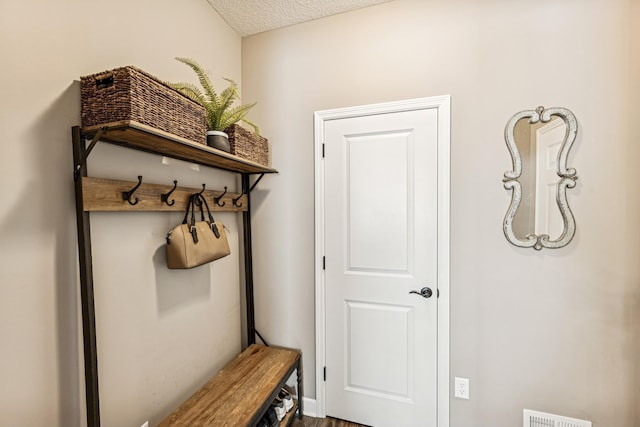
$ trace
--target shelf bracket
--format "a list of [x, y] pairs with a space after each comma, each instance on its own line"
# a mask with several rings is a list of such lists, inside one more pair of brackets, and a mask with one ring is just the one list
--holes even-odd
[[268, 343], [262, 336], [258, 331], [257, 329], [254, 329], [254, 331], [256, 334], [265, 345], [265, 346], [269, 347], [270, 345]]
[[80, 172], [82, 168], [86, 167], [86, 164], [88, 157], [93, 149], [96, 145], [100, 138], [109, 128], [103, 125], [94, 136], [91, 141], [89, 145], [85, 150], [85, 152], [79, 163], [75, 165], [74, 177], [74, 181], [77, 181], [80, 176]]
[[251, 186], [249, 190], [249, 192], [253, 191], [253, 190], [260, 181], [264, 176], [266, 174], [262, 173], [255, 182]]

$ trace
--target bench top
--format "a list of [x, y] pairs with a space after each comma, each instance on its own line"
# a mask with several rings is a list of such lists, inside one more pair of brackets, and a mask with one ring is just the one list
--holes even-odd
[[230, 425], [247, 426], [255, 424], [287, 379], [297, 367], [301, 355], [299, 351], [295, 350], [253, 344], [227, 364], [223, 369], [164, 420], [159, 426], [219, 426]]

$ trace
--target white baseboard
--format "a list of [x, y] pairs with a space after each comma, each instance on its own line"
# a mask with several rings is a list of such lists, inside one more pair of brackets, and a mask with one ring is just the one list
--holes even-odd
[[316, 418], [316, 400], [311, 398], [303, 397], [303, 415], [311, 417]]

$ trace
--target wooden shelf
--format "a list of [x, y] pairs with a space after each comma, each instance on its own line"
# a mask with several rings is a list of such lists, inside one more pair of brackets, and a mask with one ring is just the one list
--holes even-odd
[[238, 173], [254, 174], [277, 173], [277, 170], [247, 160], [216, 149], [211, 148], [133, 121], [123, 121], [81, 128], [81, 134], [86, 138], [91, 139], [102, 129], [106, 129], [98, 140], [156, 154]]
[[[295, 370], [300, 375], [301, 356], [300, 351], [253, 344], [230, 362], [213, 378], [160, 423], [159, 427], [178, 426], [222, 426], [226, 425], [253, 426], [257, 424], [289, 377]], [[292, 420], [294, 410], [291, 410], [286, 419], [287, 424]]]

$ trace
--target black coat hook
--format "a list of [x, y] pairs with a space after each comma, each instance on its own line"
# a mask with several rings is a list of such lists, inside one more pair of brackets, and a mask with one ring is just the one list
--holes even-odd
[[233, 199], [233, 205], [238, 208], [241, 208], [243, 206], [242, 203], [239, 202], [239, 200], [243, 197], [244, 193], [241, 193], [238, 197]]
[[129, 191], [122, 192], [122, 196], [123, 200], [127, 201], [130, 205], [136, 205], [139, 201], [139, 200], [136, 196], [135, 201], [132, 201], [132, 197], [135, 192], [140, 186], [142, 183], [142, 176], [138, 176], [138, 182], [136, 186]]
[[224, 202], [220, 203], [220, 201], [227, 192], [227, 186], [224, 187], [224, 192], [219, 196], [214, 198], [214, 202], [219, 206], [221, 207], [225, 206], [226, 202]]
[[201, 205], [202, 207], [202, 202], [200, 196], [202, 196], [203, 192], [205, 191], [206, 185], [204, 182], [202, 185], [202, 190], [199, 192], [193, 194], [195, 204], [200, 207]]
[[170, 203], [168, 200], [170, 195], [174, 192], [177, 187], [177, 180], [173, 180], [174, 185], [173, 188], [168, 192], [164, 194], [161, 194], [161, 200], [169, 206], [173, 206], [175, 204], [175, 200], [173, 198]]

